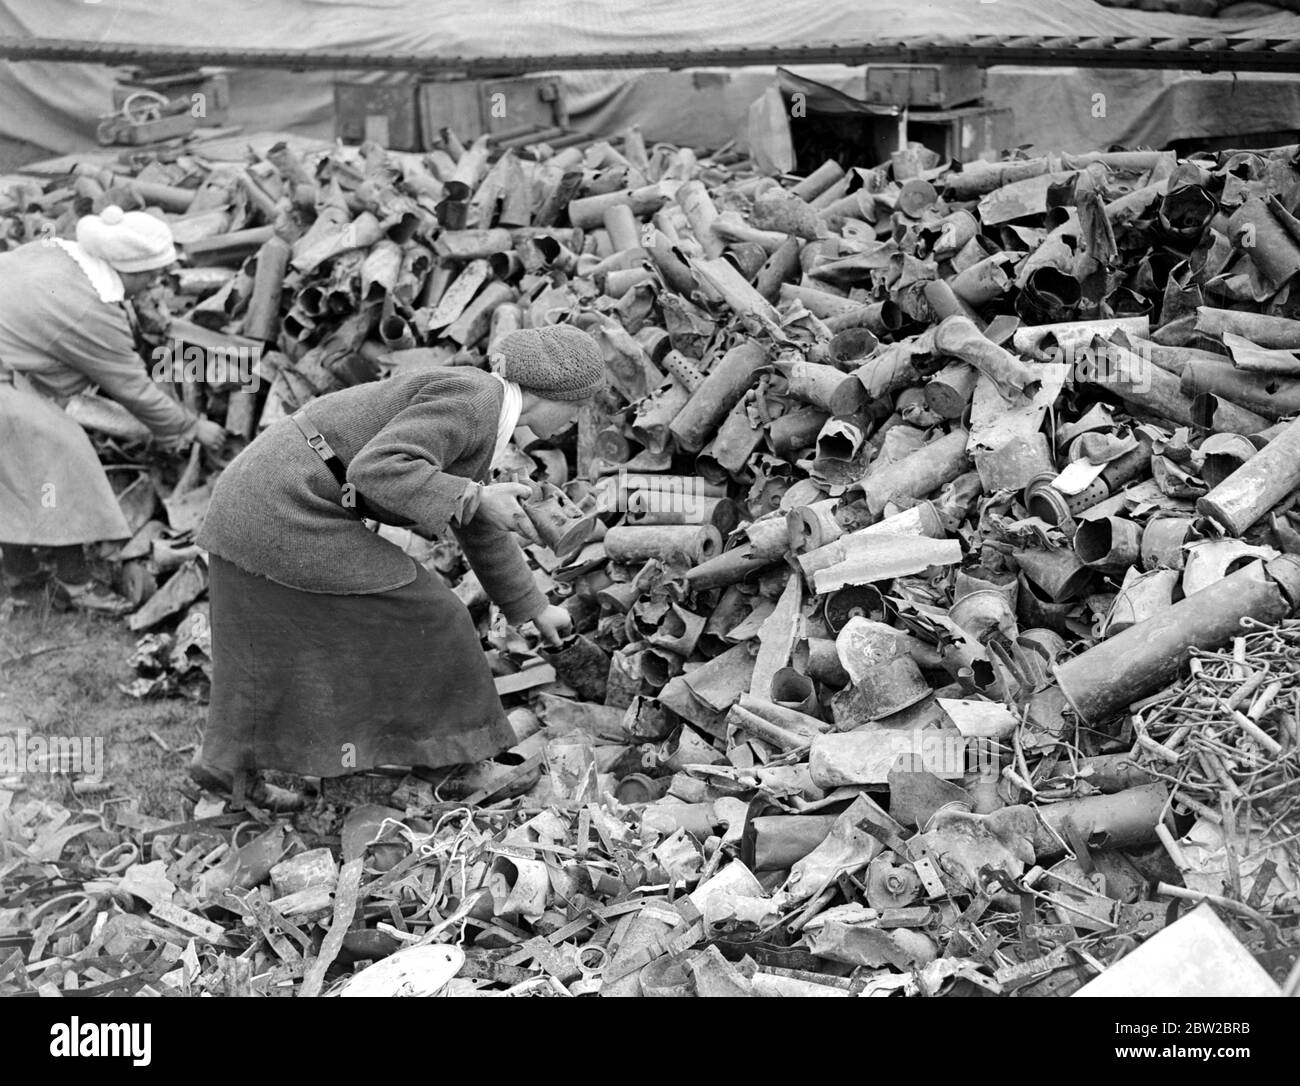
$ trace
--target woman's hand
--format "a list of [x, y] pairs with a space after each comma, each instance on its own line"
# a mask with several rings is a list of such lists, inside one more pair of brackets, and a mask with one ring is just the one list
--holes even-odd
[[531, 495], [532, 489], [528, 485], [520, 483], [499, 483], [482, 486], [478, 507], [474, 515], [474, 521], [483, 521], [492, 526], [507, 531], [516, 532], [532, 537], [532, 524], [519, 504], [520, 499]]
[[557, 605], [549, 605], [530, 620], [549, 645], [558, 646], [566, 635], [572, 632], [573, 620], [569, 610]]
[[223, 449], [226, 437], [226, 432], [223, 426], [206, 418], [200, 418], [196, 424], [195, 440], [204, 447], [213, 452], [218, 452]]

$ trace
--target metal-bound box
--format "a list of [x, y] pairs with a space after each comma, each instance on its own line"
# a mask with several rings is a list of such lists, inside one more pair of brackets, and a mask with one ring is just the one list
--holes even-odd
[[526, 77], [514, 79], [483, 82], [482, 86], [485, 130], [490, 133], [516, 130], [526, 127], [566, 127], [568, 120], [560, 80], [537, 77]]
[[421, 127], [423, 145], [426, 149], [439, 144], [441, 129], [449, 129], [463, 142], [468, 143], [483, 133], [483, 108], [480, 82], [469, 80], [423, 82], [419, 88]]
[[866, 68], [864, 100], [872, 104], [938, 108], [946, 109], [975, 101], [983, 94], [984, 77], [981, 68], [965, 65], [873, 65]]
[[334, 86], [335, 135], [346, 144], [372, 140], [386, 148], [404, 151], [423, 150], [419, 103], [420, 85], [412, 79], [398, 83], [354, 83], [336, 82]]
[[435, 145], [442, 128], [449, 128], [463, 141], [469, 141], [485, 134], [520, 131], [531, 128], [565, 127], [568, 121], [560, 80], [541, 77], [481, 81], [471, 80], [426, 82], [420, 86], [420, 111], [425, 147]]

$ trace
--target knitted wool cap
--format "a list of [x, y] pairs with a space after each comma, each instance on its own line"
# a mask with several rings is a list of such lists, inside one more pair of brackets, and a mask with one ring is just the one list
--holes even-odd
[[600, 390], [605, 382], [605, 364], [598, 346], [592, 337], [579, 329], [565, 325], [552, 325], [539, 328], [517, 330], [502, 337], [493, 353], [497, 360], [495, 368], [503, 377], [548, 400], [571, 401], [586, 399]]
[[99, 215], [88, 215], [79, 220], [76, 227], [76, 241], [88, 254], [103, 260], [120, 272], [137, 272], [161, 269], [175, 262], [177, 257], [170, 228], [164, 221], [144, 212], [124, 212], [119, 206], [109, 205]]

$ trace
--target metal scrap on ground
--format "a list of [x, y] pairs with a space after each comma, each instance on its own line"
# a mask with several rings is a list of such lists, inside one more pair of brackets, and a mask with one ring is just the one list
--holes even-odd
[[[590, 331], [605, 352], [611, 387], [561, 447], [520, 439], [509, 469], [540, 484], [529, 558], [578, 628], [573, 644], [545, 651], [502, 624], [452, 544], [384, 532], [453, 585], [477, 619], [527, 767], [543, 764], [541, 783], [519, 800], [494, 800], [518, 770], [507, 765], [460, 804], [413, 777], [356, 781], [289, 816], [202, 799], [189, 822], [167, 825], [127, 799], [40, 801], [0, 773], [0, 992], [179, 994], [889, 995], [1179, 993], [1180, 946], [1213, 938], [1207, 991], [1227, 975], [1256, 993], [1298, 990], [1300, 731], [1300, 421], [1300, 323], [1297, 147], [1176, 156], [1145, 151], [1033, 156], [957, 168], [914, 144], [873, 170], [826, 164], [803, 179], [762, 177], [741, 154], [646, 145], [633, 130], [619, 140], [495, 152], [487, 140], [416, 156], [367, 145], [301, 159], [281, 145], [241, 166], [207, 164], [199, 154], [13, 186], [1, 201], [10, 245], [69, 230], [77, 215], [115, 201], [165, 212], [187, 258], [173, 290], [140, 313], [147, 335], [204, 374], [174, 387], [242, 441], [316, 396], [413, 366], [481, 364], [499, 335], [564, 320]], [[142, 460], [136, 436], [109, 404], [83, 396], [78, 413], [111, 463], [135, 537], [116, 553], [119, 585], [137, 604], [139, 696], [191, 689], [207, 667], [204, 558], [191, 547], [211, 467]]]

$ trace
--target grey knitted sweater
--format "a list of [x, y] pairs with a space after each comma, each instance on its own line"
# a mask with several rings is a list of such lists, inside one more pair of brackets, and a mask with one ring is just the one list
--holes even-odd
[[[305, 412], [330, 443], [372, 517], [432, 539], [446, 532], [468, 481], [484, 482], [489, 471], [502, 403], [501, 384], [482, 370], [460, 368], [423, 370], [329, 394], [309, 403]], [[358, 517], [342, 504], [339, 484], [290, 419], [273, 424], [233, 460], [218, 480], [198, 542], [202, 547], [250, 572], [302, 591], [336, 594], [374, 594], [407, 585], [416, 577], [414, 560], [363, 525]], [[535, 585], [515, 539], [506, 532], [472, 521], [452, 530], [486, 591], [511, 622], [526, 621], [545, 607], [547, 600]]]

